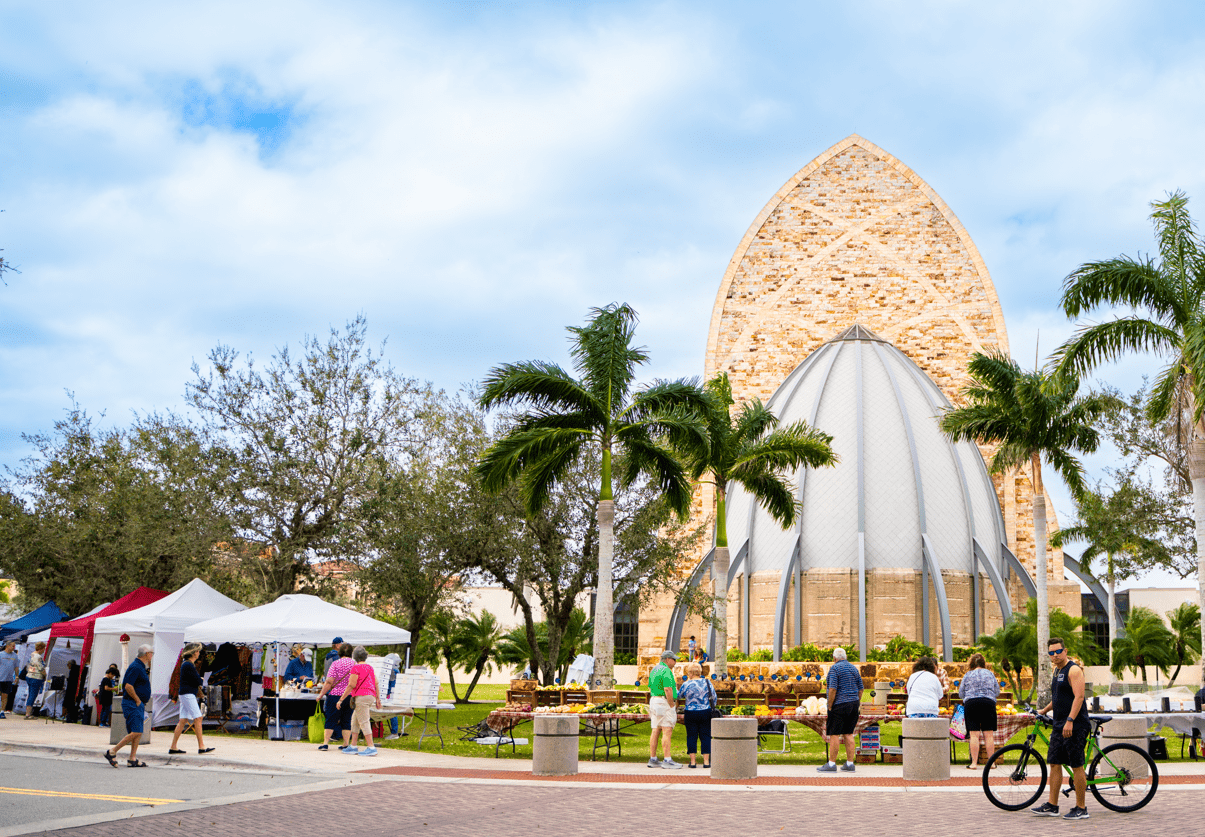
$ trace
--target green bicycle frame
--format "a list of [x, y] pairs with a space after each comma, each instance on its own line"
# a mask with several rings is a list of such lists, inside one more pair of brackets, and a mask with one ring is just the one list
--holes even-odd
[[[1086, 780], [1086, 786], [1095, 786], [1116, 784], [1122, 776], [1122, 772], [1101, 749], [1098, 742], [1099, 726], [1097, 726], [1093, 735], [1089, 736], [1085, 752], [1084, 763], [1085, 767], [1093, 762], [1094, 754], [1099, 754], [1102, 758], [1102, 765], [1107, 764], [1112, 771], [1106, 775], [1099, 775], [1094, 779]], [[1050, 740], [1044, 731], [1045, 723], [1038, 716], [1026, 739], [1027, 748], [1037, 751], [1034, 745], [1035, 739], [1039, 739], [1049, 748]]]

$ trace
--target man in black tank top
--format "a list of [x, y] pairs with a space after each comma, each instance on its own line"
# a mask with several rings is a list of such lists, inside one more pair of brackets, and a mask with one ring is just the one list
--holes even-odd
[[1053, 711], [1054, 723], [1047, 758], [1050, 769], [1049, 802], [1031, 810], [1036, 814], [1044, 816], [1058, 816], [1058, 797], [1062, 787], [1063, 776], [1062, 767], [1066, 763], [1072, 770], [1077, 804], [1063, 819], [1088, 819], [1085, 800], [1086, 783], [1084, 770], [1085, 750], [1090, 728], [1090, 723], [1085, 702], [1085, 681], [1082, 667], [1069, 660], [1063, 640], [1053, 636], [1047, 645], [1055, 669], [1052, 684], [1051, 702], [1040, 711], [1042, 715]]

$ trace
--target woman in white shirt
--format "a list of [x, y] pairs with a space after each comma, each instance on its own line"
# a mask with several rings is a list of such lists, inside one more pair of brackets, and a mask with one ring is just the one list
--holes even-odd
[[909, 717], [939, 717], [939, 703], [945, 695], [940, 681], [936, 674], [936, 661], [931, 657], [922, 657], [913, 665], [913, 672], [905, 687], [908, 697], [905, 714]]

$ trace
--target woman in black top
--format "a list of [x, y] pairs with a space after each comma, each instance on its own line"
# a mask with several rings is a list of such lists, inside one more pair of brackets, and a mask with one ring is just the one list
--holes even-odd
[[106, 671], [106, 675], [102, 680], [98, 692], [98, 701], [100, 712], [98, 727], [109, 727], [110, 723], [113, 695], [117, 691], [120, 678], [120, 670], [116, 664], [111, 664]]
[[175, 728], [169, 754], [184, 754], [183, 750], [176, 749], [179, 739], [185, 727], [191, 725], [198, 741], [198, 753], [203, 754], [212, 752], [214, 748], [206, 748], [203, 740], [202, 731], [203, 714], [200, 709], [199, 699], [202, 682], [201, 678], [195, 666], [195, 662], [201, 650], [201, 644], [193, 643], [183, 648], [179, 682], [179, 702], [180, 718]]

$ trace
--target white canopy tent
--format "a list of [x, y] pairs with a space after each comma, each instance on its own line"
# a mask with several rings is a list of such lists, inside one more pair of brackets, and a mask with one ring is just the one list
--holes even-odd
[[121, 665], [120, 635], [129, 635], [129, 653], [131, 660], [141, 644], [151, 645], [156, 653], [151, 672], [152, 694], [151, 708], [156, 726], [174, 724], [178, 717], [178, 705], [169, 700], [168, 693], [176, 661], [184, 644], [185, 630], [195, 623], [248, 610], [245, 606], [218, 592], [198, 578], [169, 595], [144, 607], [96, 620], [88, 687], [89, 693], [98, 687], [110, 662]]
[[[55, 710], [56, 718], [62, 715], [63, 699], [61, 693], [50, 690], [51, 681], [55, 677], [68, 675], [68, 661], [73, 660], [80, 663], [82, 641], [77, 638], [69, 638], [54, 646], [48, 658], [43, 660], [46, 667], [46, 679], [41, 698], [41, 705], [46, 705]], [[33, 653], [38, 642], [49, 642], [50, 628], [30, 636], [18, 647], [19, 660], [18, 671], [26, 665]], [[27, 692], [25, 681], [18, 680], [18, 689], [14, 699], [14, 712], [24, 711], [25, 696]]]
[[359, 645], [407, 644], [411, 634], [406, 630], [369, 617], [356, 611], [338, 606], [311, 595], [293, 594], [282, 596], [272, 603], [191, 625], [185, 629], [185, 641], [220, 644], [224, 642], [239, 643], [257, 642], [286, 644], [327, 645], [333, 636], [342, 636], [346, 642]]
[[[410, 632], [349, 609], [338, 606], [311, 595], [293, 594], [282, 596], [272, 603], [192, 625], [185, 630], [185, 641], [208, 643], [247, 643], [259, 642], [276, 644], [276, 671], [280, 670], [280, 646], [295, 643], [315, 645], [328, 644], [333, 636], [340, 636], [347, 642], [360, 645], [403, 644], [410, 642]], [[279, 733], [279, 703], [276, 712], [278, 735]]]

